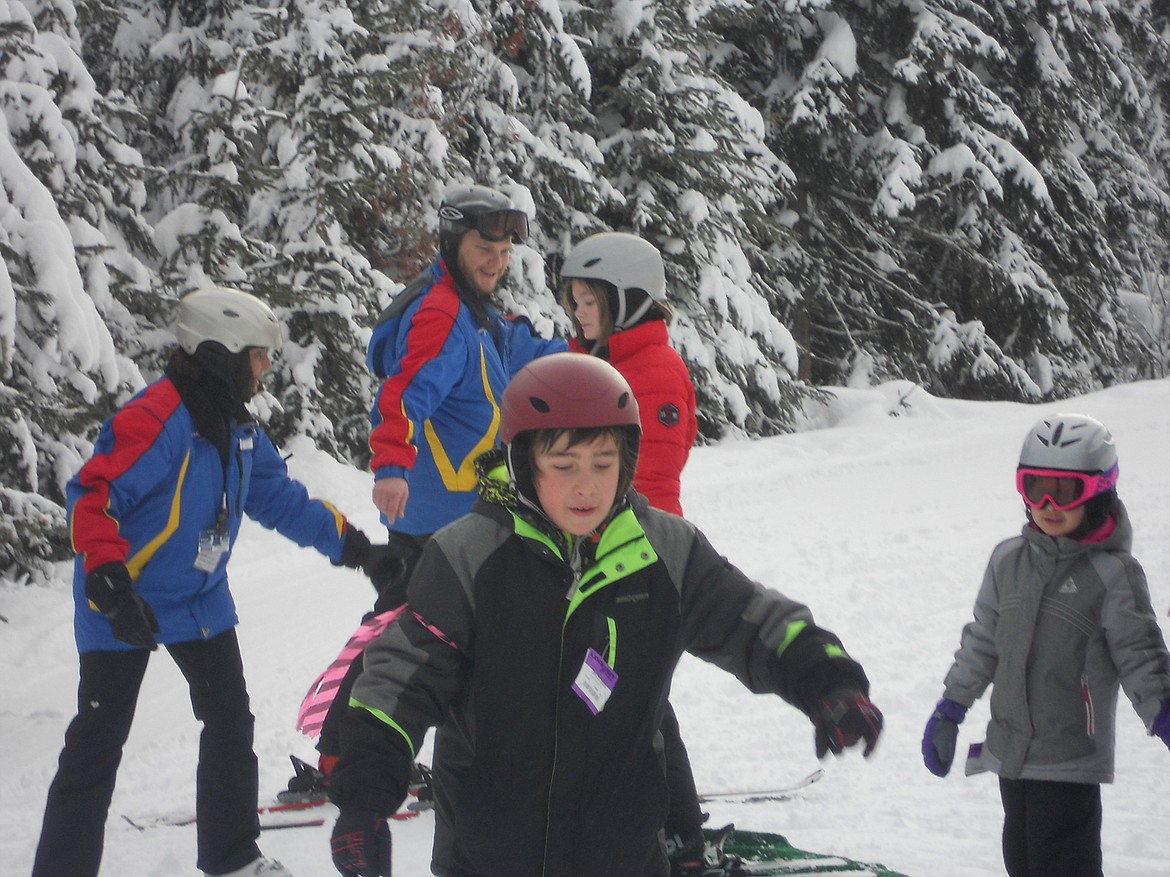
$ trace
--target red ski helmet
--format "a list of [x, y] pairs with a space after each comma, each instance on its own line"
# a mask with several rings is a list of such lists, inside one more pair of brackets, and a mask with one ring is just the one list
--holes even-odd
[[620, 427], [629, 429], [638, 438], [641, 433], [638, 404], [626, 379], [608, 362], [586, 354], [566, 352], [548, 355], [534, 360], [514, 376], [503, 394], [499, 436], [502, 442], [510, 443], [521, 433], [542, 429], [572, 429], [603, 427]]
[[537, 430], [565, 430], [570, 431], [615, 428], [623, 431], [627, 438], [617, 495], [623, 498], [633, 478], [641, 434], [638, 404], [625, 378], [608, 362], [590, 355], [566, 352], [540, 357], [519, 371], [505, 390], [501, 404], [500, 437], [511, 484], [525, 501], [539, 506], [532, 470], [533, 439]]

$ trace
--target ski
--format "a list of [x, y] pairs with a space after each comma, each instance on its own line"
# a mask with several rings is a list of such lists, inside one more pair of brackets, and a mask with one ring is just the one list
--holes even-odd
[[731, 790], [715, 792], [699, 793], [698, 800], [702, 803], [718, 800], [733, 800], [748, 803], [770, 801], [786, 800], [794, 793], [820, 780], [824, 775], [824, 770], [819, 768], [789, 785], [765, 789], [751, 790]]
[[[190, 815], [157, 815], [145, 817], [132, 817], [123, 813], [122, 819], [141, 832], [158, 827], [178, 827], [196, 825], [196, 819]], [[326, 817], [276, 816], [262, 815], [260, 819], [260, 831], [266, 831], [293, 828], [321, 826], [327, 822]]]
[[[287, 788], [277, 794], [277, 805], [268, 810], [287, 809], [308, 806], [314, 806], [327, 800], [326, 778], [322, 771], [295, 755], [289, 756], [295, 775], [289, 780]], [[404, 811], [399, 811], [393, 818], [406, 818], [433, 807], [433, 794], [430, 768], [417, 762], [413, 767], [408, 789], [409, 796]]]
[[[280, 802], [257, 807], [261, 830], [311, 826], [324, 824], [328, 816], [306, 816], [306, 811], [314, 811], [320, 808], [329, 808], [330, 814], [336, 814], [336, 809], [328, 799], [323, 797], [296, 801]], [[139, 830], [162, 826], [177, 827], [197, 824], [196, 815], [187, 810], [173, 813], [134, 817], [123, 815], [125, 821]], [[420, 815], [421, 810], [408, 807], [392, 815], [391, 819], [400, 820], [415, 818]]]
[[771, 877], [775, 875], [809, 875], [852, 877], [906, 877], [879, 864], [857, 861], [840, 855], [816, 853], [793, 847], [782, 835], [764, 832], [736, 830], [733, 824], [719, 829], [704, 829], [704, 834], [715, 854], [707, 853], [708, 863], [724, 863], [727, 874], [748, 877]]
[[262, 822], [261, 826], [261, 830], [272, 830], [323, 826], [326, 822], [326, 818], [318, 818], [306, 819], [267, 825]]

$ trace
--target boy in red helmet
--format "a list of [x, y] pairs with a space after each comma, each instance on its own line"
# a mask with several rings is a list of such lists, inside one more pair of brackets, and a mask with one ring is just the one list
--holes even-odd
[[637, 403], [626, 380], [603, 359], [564, 352], [540, 358], [519, 372], [502, 396], [500, 446], [478, 460], [481, 499], [469, 514], [437, 532], [427, 543], [408, 589], [409, 609], [369, 646], [342, 725], [342, 755], [332, 774], [331, 797], [341, 810], [332, 835], [333, 860], [341, 874], [381, 877], [391, 874], [391, 840], [386, 821], [405, 797], [413, 758], [429, 727], [441, 725], [435, 739], [436, 821], [432, 871], [443, 877], [501, 877], [519, 874], [570, 877], [665, 877], [669, 871], [662, 830], [667, 807], [666, 775], [656, 741], [675, 664], [684, 650], [725, 667], [755, 691], [777, 693], [811, 716], [819, 756], [864, 741], [867, 756], [877, 743], [883, 718], [867, 697], [869, 680], [833, 634], [815, 626], [808, 608], [748, 579], [715, 551], [693, 524], [652, 507], [630, 489], [641, 439]]

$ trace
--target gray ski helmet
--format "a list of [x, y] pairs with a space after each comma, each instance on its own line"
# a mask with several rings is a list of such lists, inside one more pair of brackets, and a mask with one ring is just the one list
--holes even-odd
[[1092, 417], [1078, 414], [1058, 414], [1041, 419], [1029, 430], [1020, 453], [1019, 466], [1085, 472], [1107, 472], [1117, 465], [1118, 459], [1112, 434], [1104, 425]]
[[194, 354], [201, 343], [211, 341], [217, 342], [234, 354], [248, 347], [261, 347], [279, 350], [282, 345], [282, 334], [280, 324], [271, 309], [261, 300], [250, 294], [228, 287], [211, 287], [192, 291], [181, 298], [175, 328], [176, 337], [181, 348], [189, 354]]
[[[666, 302], [665, 274], [663, 261], [659, 250], [648, 241], [633, 234], [622, 232], [602, 232], [583, 239], [567, 255], [561, 270], [561, 278], [564, 283], [574, 279], [603, 281], [616, 289], [616, 301], [610, 302], [614, 331], [619, 331], [633, 326], [644, 316], [654, 302]], [[644, 295], [627, 295], [631, 290], [640, 290]]]
[[477, 230], [486, 240], [499, 241], [509, 238], [517, 243], [522, 243], [529, 237], [528, 217], [503, 193], [482, 185], [459, 186], [448, 191], [440, 204], [439, 221], [440, 252], [451, 268], [459, 242], [468, 231]]

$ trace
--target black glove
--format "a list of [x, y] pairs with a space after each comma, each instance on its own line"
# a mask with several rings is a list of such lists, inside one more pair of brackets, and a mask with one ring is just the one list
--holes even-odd
[[[407, 566], [407, 561], [401, 546], [391, 542], [384, 545], [371, 545], [362, 570], [370, 579], [380, 595], [390, 588], [405, 595]], [[404, 597], [397, 605], [405, 601]]]
[[334, 864], [343, 877], [390, 877], [392, 838], [386, 817], [375, 811], [357, 807], [341, 806], [331, 837], [331, 851]]
[[159, 632], [158, 622], [149, 604], [132, 590], [130, 574], [124, 563], [113, 561], [99, 566], [86, 575], [85, 589], [87, 598], [108, 619], [114, 637], [124, 643], [140, 648], [157, 649], [158, 645], [154, 635]]
[[405, 602], [407, 563], [407, 553], [402, 545], [393, 541], [383, 545], [372, 545], [365, 533], [351, 524], [347, 524], [339, 564], [354, 569], [360, 568], [369, 579], [379, 594], [378, 604], [382, 609], [395, 608]]
[[810, 716], [816, 727], [815, 738], [816, 754], [818, 759], [823, 758], [830, 750], [837, 756], [845, 749], [864, 739], [866, 744], [863, 755], [868, 757], [875, 747], [883, 726], [882, 714], [866, 695], [856, 690], [840, 690], [816, 699]]
[[371, 549], [371, 544], [367, 536], [358, 528], [347, 522], [345, 530], [341, 554], [337, 564], [352, 569], [362, 568], [366, 561]]

